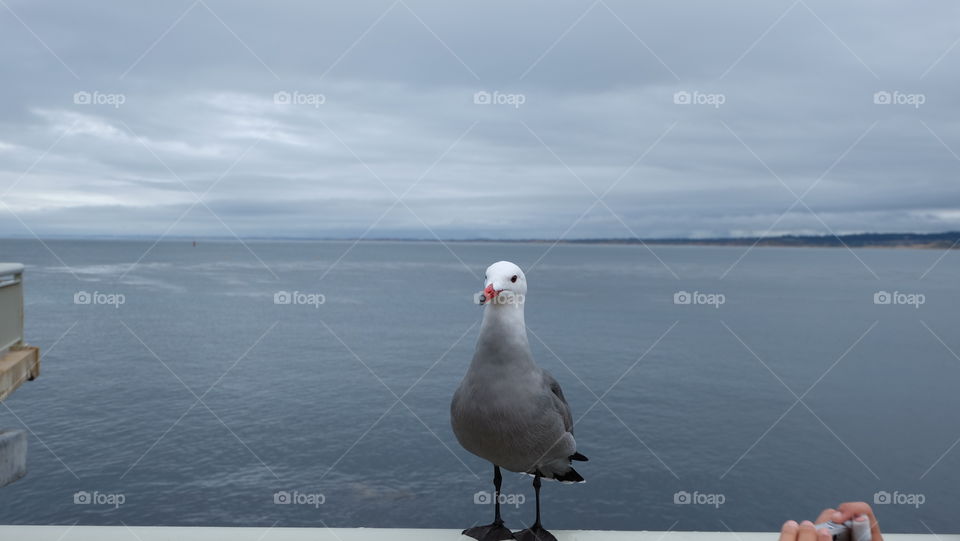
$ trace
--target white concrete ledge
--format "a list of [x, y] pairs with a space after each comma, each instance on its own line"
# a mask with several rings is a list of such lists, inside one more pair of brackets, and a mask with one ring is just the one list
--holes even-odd
[[[0, 526], [0, 539], [23, 541], [128, 541], [132, 539], [142, 541], [188, 541], [192, 540], [213, 541], [462, 541], [471, 539], [460, 534], [460, 530], [422, 529], [324, 528], [230, 528], [208, 527], [139, 527], [67, 526]], [[687, 532], [674, 531], [669, 533], [653, 531], [630, 532], [589, 530], [575, 531], [553, 531], [559, 541], [702, 541], [718, 539], [730, 541], [776, 541], [779, 533]], [[920, 539], [926, 541], [960, 541], [960, 535], [884, 534], [885, 541], [903, 541]]]
[[9, 430], [0, 430], [0, 487], [10, 484], [26, 475], [27, 444], [28, 444], [25, 430]]
[[24, 272], [24, 265], [20, 263], [0, 263], [0, 278], [6, 276], [10, 276], [20, 274]]

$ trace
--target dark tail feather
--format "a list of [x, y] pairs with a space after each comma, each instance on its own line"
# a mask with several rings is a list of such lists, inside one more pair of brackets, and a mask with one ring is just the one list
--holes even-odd
[[562, 474], [555, 475], [553, 478], [558, 481], [563, 482], [577, 483], [585, 481], [583, 477], [575, 470], [571, 467], [568, 471]]
[[576, 452], [568, 458], [572, 461], [584, 461], [584, 462], [589, 460], [586, 456], [578, 452]]

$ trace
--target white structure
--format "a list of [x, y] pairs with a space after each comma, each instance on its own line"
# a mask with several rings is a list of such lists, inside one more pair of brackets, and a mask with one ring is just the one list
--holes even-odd
[[26, 381], [35, 379], [39, 374], [39, 349], [27, 345], [24, 340], [23, 265], [12, 263], [0, 263], [0, 402]]
[[0, 263], [0, 356], [4, 355], [9, 349], [23, 343], [23, 300], [22, 277], [24, 268], [22, 264], [6, 263]]
[[[39, 349], [25, 344], [24, 336], [23, 264], [0, 263], [0, 401], [5, 399], [26, 381], [34, 379], [39, 376]], [[0, 430], [0, 488], [26, 475], [27, 440], [25, 431], [19, 430]]]

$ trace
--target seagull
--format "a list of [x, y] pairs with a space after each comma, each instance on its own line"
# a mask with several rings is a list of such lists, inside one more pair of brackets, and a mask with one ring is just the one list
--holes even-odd
[[[492, 524], [465, 529], [462, 533], [480, 541], [515, 539], [522, 541], [556, 541], [555, 537], [541, 526], [540, 497], [541, 478], [570, 483], [585, 481], [571, 466], [571, 461], [586, 461], [587, 457], [579, 453], [573, 435], [572, 413], [559, 384], [547, 371], [537, 366], [531, 354], [524, 321], [524, 306], [527, 284], [523, 271], [513, 262], [500, 261], [489, 266], [485, 274], [484, 289], [477, 297], [477, 303], [486, 306], [473, 360], [451, 402], [451, 425], [459, 443], [468, 451], [492, 463], [494, 467], [495, 519]], [[536, 501], [536, 519], [533, 526], [515, 534], [505, 527], [500, 515], [501, 467], [511, 471], [532, 475]]]

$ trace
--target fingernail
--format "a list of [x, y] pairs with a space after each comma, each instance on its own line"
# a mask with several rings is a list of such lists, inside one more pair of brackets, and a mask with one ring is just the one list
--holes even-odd
[[832, 516], [832, 521], [835, 522], [839, 522], [842, 520], [843, 516], [841, 512], [835, 512]]
[[792, 527], [797, 527], [799, 526], [797, 522], [794, 520], [788, 520], [785, 525], [785, 526]]
[[800, 524], [801, 527], [812, 526], [813, 526], [813, 523], [807, 519]]
[[858, 522], [862, 522], [867, 520], [867, 516], [865, 515], [858, 515], [854, 520]]

